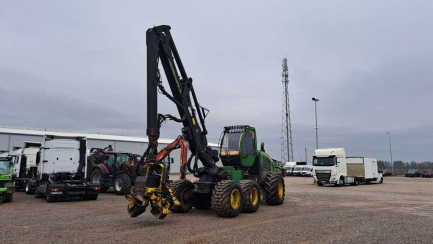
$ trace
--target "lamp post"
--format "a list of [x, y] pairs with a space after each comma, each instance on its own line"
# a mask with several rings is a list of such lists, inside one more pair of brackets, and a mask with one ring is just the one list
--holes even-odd
[[317, 118], [317, 102], [320, 100], [313, 97], [312, 100], [313, 101], [315, 102], [315, 116], [316, 124], [315, 128], [316, 132], [316, 149], [318, 149], [318, 133]]
[[392, 174], [395, 175], [394, 170], [394, 164], [392, 158], [392, 148], [391, 141], [391, 137], [389, 132], [386, 133], [389, 135], [389, 140], [390, 154], [391, 160], [392, 170]]

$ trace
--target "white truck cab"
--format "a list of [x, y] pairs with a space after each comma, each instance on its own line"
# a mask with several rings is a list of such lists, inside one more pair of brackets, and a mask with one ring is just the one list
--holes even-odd
[[17, 190], [24, 189], [28, 179], [36, 177], [36, 169], [37, 167], [36, 156], [41, 147], [41, 142], [34, 142], [24, 141], [21, 148], [15, 150], [11, 152], [11, 156], [13, 156], [13, 175], [15, 186]]
[[369, 184], [373, 182], [379, 183], [383, 183], [383, 177], [381, 173], [379, 173], [377, 166], [377, 161], [375, 158], [353, 157], [346, 157], [344, 148], [330, 148], [326, 149], [316, 149], [313, 156], [313, 174], [315, 182], [320, 186], [327, 184], [332, 184], [342, 186], [346, 184], [357, 185], [361, 183]]

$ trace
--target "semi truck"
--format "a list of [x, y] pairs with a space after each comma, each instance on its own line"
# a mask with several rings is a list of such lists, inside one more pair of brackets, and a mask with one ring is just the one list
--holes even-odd
[[37, 198], [45, 197], [48, 202], [57, 202], [64, 198], [75, 197], [80, 197], [84, 200], [96, 200], [100, 191], [100, 183], [86, 183], [87, 141], [85, 137], [71, 137], [46, 135], [38, 152], [36, 157], [37, 167], [37, 174], [35, 179], [27, 180], [26, 193], [31, 194], [35, 194]]
[[36, 158], [37, 153], [41, 147], [41, 142], [35, 142], [23, 141], [22, 148], [12, 151], [11, 154], [13, 157], [13, 179], [15, 183], [15, 189], [18, 190], [25, 189], [28, 179], [35, 178], [37, 169]]
[[376, 183], [383, 183], [383, 176], [379, 171], [377, 165], [377, 161], [375, 158], [357, 157], [346, 157], [345, 150], [344, 148], [330, 148], [326, 149], [316, 149], [313, 156], [313, 172], [314, 180], [318, 186], [322, 186], [326, 184], [333, 184], [337, 186], [343, 186], [347, 184], [354, 185]]

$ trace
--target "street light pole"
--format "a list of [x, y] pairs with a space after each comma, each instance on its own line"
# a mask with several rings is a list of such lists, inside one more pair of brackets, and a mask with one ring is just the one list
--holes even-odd
[[392, 158], [392, 148], [391, 141], [391, 137], [389, 132], [386, 133], [389, 135], [389, 139], [390, 153], [391, 160], [392, 170], [393, 175], [395, 175], [394, 170], [394, 164]]
[[318, 132], [317, 117], [317, 102], [320, 100], [313, 97], [312, 100], [313, 101], [315, 102], [315, 112], [316, 128], [315, 126], [316, 134], [316, 149], [318, 149]]

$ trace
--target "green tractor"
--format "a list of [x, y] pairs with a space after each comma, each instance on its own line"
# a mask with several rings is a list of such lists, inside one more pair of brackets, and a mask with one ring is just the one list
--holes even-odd
[[15, 190], [14, 184], [12, 182], [12, 157], [0, 157], [0, 203], [11, 202], [13, 198], [13, 194]]
[[212, 206], [217, 215], [224, 217], [236, 217], [240, 212], [249, 213], [256, 212], [259, 207], [262, 197], [270, 205], [280, 205], [284, 202], [285, 192], [285, 185], [283, 176], [277, 170], [274, 164], [274, 160], [264, 151], [264, 143], [261, 144], [261, 150], [257, 150], [257, 139], [255, 127], [245, 126], [229, 126], [224, 128], [220, 142], [219, 158], [221, 159], [223, 166], [218, 168], [218, 172], [215, 176], [205, 175], [201, 176], [199, 180], [192, 182], [186, 180], [176, 181], [171, 184], [175, 195], [182, 205], [179, 206], [175, 205], [169, 209], [173, 212], [187, 212], [194, 207], [198, 209], [208, 208]]

